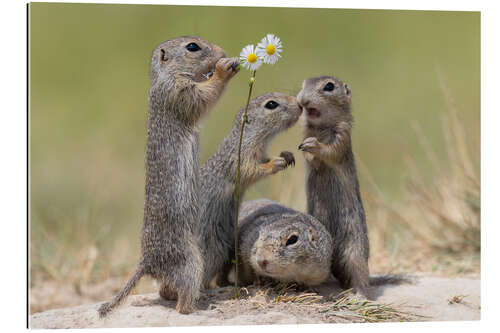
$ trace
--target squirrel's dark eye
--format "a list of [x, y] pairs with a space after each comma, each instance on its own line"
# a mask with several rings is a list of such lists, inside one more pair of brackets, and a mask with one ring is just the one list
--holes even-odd
[[274, 109], [280, 105], [276, 102], [271, 100], [272, 101], [270, 101], [265, 104], [265, 108], [270, 109]]
[[329, 82], [324, 86], [323, 90], [326, 91], [333, 91], [335, 89], [335, 85], [331, 82]]
[[291, 236], [290, 236], [286, 242], [286, 246], [288, 246], [294, 244], [298, 241], [298, 236], [294, 235], [293, 235]]
[[201, 50], [201, 49], [196, 43], [192, 42], [193, 43], [189, 43], [186, 47], [187, 50], [191, 52], [195, 52]]

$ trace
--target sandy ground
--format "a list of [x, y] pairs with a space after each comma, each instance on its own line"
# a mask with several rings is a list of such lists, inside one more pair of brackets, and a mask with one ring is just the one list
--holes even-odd
[[[231, 298], [232, 288], [221, 288], [203, 292], [198, 303], [198, 310], [190, 315], [181, 315], [175, 311], [175, 302], [161, 300], [156, 293], [130, 296], [126, 301], [105, 319], [98, 319], [97, 309], [101, 303], [52, 310], [36, 313], [30, 316], [30, 328], [84, 328], [117, 327], [173, 326], [218, 325], [281, 324], [357, 322], [376, 321], [435, 321], [458, 320], [480, 320], [480, 279], [426, 277], [416, 275], [413, 283], [372, 287], [373, 307], [364, 308], [371, 311], [372, 315], [364, 316], [364, 312], [356, 311], [356, 307], [339, 306], [339, 295], [342, 291], [334, 280], [328, 282], [311, 290], [298, 290], [290, 289], [277, 291], [269, 286], [252, 286], [243, 291], [240, 299], [236, 300]], [[390, 305], [390, 309], [383, 306]]]

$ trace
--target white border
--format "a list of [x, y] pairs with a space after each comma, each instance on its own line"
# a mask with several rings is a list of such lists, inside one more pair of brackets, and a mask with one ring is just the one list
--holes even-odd
[[[499, 130], [498, 103], [499, 78], [498, 63], [500, 56], [498, 49], [498, 5], [493, 1], [435, 1], [424, 0], [408, 2], [380, 0], [376, 2], [359, 0], [337, 1], [300, 0], [281, 2], [272, 0], [194, 1], [78, 1], [88, 3], [217, 5], [279, 7], [381, 9], [437, 10], [456, 10], [481, 11], [481, 121], [482, 135], [481, 139], [482, 217], [483, 242], [482, 247], [482, 320], [477, 322], [454, 322], [366, 324], [274, 326], [209, 327], [189, 328], [168, 328], [169, 331], [203, 330], [209, 332], [232, 332], [236, 329], [240, 331], [285, 329], [294, 331], [313, 330], [327, 331], [352, 329], [385, 332], [415, 331], [423, 329], [434, 331], [440, 330], [463, 331], [483, 330], [489, 327], [496, 327], [499, 290], [498, 271], [499, 238], [500, 231], [498, 227], [499, 217], [496, 190], [500, 188], [498, 173], [500, 169], [498, 156]], [[1, 35], [1, 107], [0, 136], [2, 160], [0, 173], [2, 188], [0, 200], [3, 230], [0, 242], [1, 246], [3, 299], [0, 310], [3, 328], [22, 330], [26, 324], [26, 152], [26, 9], [24, 1], [11, 1], [6, 4], [2, 2], [0, 13]]]

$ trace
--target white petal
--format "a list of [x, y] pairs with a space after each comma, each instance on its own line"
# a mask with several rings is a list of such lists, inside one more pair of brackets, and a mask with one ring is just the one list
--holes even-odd
[[257, 48], [256, 51], [256, 55], [259, 57], [264, 58], [267, 54], [265, 48], [265, 47], [261, 48]]
[[245, 46], [242, 50], [240, 54], [240, 59], [247, 59], [248, 55], [252, 53], [254, 53], [254, 46], [250, 44], [250, 45]]
[[256, 50], [254, 51], [259, 52], [265, 51], [265, 50], [267, 46], [267, 44], [261, 42], [261, 43], [258, 44]]

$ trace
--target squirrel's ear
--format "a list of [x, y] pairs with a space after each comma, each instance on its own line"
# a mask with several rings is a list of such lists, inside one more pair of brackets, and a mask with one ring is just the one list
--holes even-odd
[[311, 242], [315, 242], [317, 240], [318, 236], [317, 232], [314, 228], [310, 227], [309, 230], [309, 237], [311, 241]]
[[168, 61], [168, 59], [166, 55], [166, 53], [164, 49], [160, 49], [160, 59], [163, 63], [164, 62]]
[[346, 95], [350, 97], [351, 95], [351, 89], [349, 85], [348, 84], [344, 84], [345, 91]]

